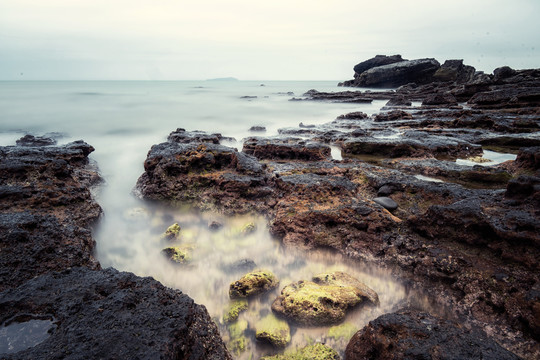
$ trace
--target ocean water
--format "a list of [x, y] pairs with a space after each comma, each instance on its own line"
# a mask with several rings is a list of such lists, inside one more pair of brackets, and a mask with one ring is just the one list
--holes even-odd
[[[265, 219], [255, 215], [225, 217], [219, 214], [194, 212], [187, 208], [172, 208], [139, 200], [132, 193], [137, 179], [143, 171], [143, 163], [151, 146], [166, 140], [167, 135], [176, 128], [216, 132], [237, 139], [231, 144], [241, 149], [242, 137], [261, 134], [248, 132], [251, 126], [266, 126], [265, 135], [276, 135], [279, 128], [310, 124], [321, 124], [332, 121], [339, 115], [353, 111], [362, 111], [370, 114], [378, 112], [385, 102], [376, 100], [371, 104], [342, 104], [338, 103], [289, 101], [311, 89], [322, 91], [340, 91], [335, 82], [215, 82], [209, 81], [186, 82], [0, 82], [0, 145], [13, 145], [17, 139], [26, 134], [54, 136], [60, 144], [82, 139], [97, 149], [90, 156], [98, 165], [105, 182], [94, 194], [104, 211], [104, 217], [96, 227], [97, 257], [104, 268], [110, 266], [142, 276], [152, 276], [167, 286], [179, 289], [207, 307], [226, 341], [235, 334], [221, 319], [229, 303], [228, 286], [243, 274], [229, 270], [228, 265], [240, 259], [252, 259], [259, 267], [273, 271], [280, 279], [280, 288], [265, 296], [250, 300], [249, 309], [240, 315], [241, 324], [245, 325], [246, 349], [234, 352], [237, 358], [246, 359], [280, 351], [255, 341], [254, 336], [257, 321], [270, 312], [270, 304], [284, 286], [294, 281], [309, 279], [318, 273], [340, 270], [350, 273], [378, 292], [382, 304], [378, 307], [357, 307], [349, 314], [345, 321], [353, 328], [360, 329], [369, 321], [394, 308], [406, 295], [404, 287], [392, 279], [386, 271], [350, 261], [338, 254], [322, 251], [299, 253], [284, 249], [278, 241], [269, 235]], [[172, 223], [178, 223], [182, 228], [179, 242], [193, 250], [190, 266], [178, 266], [170, 263], [160, 251], [170, 245], [161, 235]], [[291, 349], [322, 340], [342, 353], [349, 339], [334, 338], [328, 327], [301, 328], [293, 326]], [[256, 231], [244, 235], [240, 229], [247, 223], [255, 223]], [[209, 231], [208, 223], [218, 221], [224, 225], [219, 231]]]

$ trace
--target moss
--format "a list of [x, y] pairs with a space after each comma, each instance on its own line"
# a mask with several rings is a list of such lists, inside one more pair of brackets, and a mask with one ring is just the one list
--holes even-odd
[[296, 351], [278, 355], [262, 357], [261, 360], [339, 360], [340, 358], [338, 353], [333, 349], [323, 344], [317, 343], [319, 344], [310, 345]]
[[228, 350], [231, 352], [237, 356], [238, 356], [242, 353], [245, 352], [247, 345], [247, 339], [244, 337], [240, 337], [230, 341], [227, 345]]
[[258, 270], [253, 272], [248, 273], [238, 280], [230, 284], [229, 295], [232, 298], [245, 298], [265, 292], [279, 286], [279, 281], [275, 275], [271, 272], [266, 270]]
[[283, 320], [279, 319], [273, 314], [268, 314], [267, 316], [257, 322], [256, 327], [256, 340], [266, 341], [276, 347], [282, 348], [287, 346], [291, 339], [289, 326], [287, 322]]
[[314, 277], [315, 282], [309, 281], [301, 281], [288, 285], [282, 291], [280, 296], [276, 299], [272, 305], [272, 310], [289, 318], [301, 324], [310, 325], [321, 325], [337, 323], [343, 320], [347, 309], [367, 299], [377, 304], [378, 300], [377, 294], [362, 283], [346, 274], [339, 272], [323, 274]]
[[162, 250], [162, 253], [171, 261], [177, 264], [185, 265], [192, 261], [192, 246], [188, 245], [182, 245], [184, 246], [172, 247], [168, 247]]
[[162, 238], [169, 240], [174, 240], [179, 238], [181, 229], [180, 225], [178, 223], [174, 223], [174, 224], [168, 227], [165, 232], [162, 236]]
[[247, 235], [252, 233], [256, 231], [257, 227], [256, 226], [253, 222], [251, 222], [246, 224], [242, 227], [241, 232], [242, 234]]
[[248, 304], [247, 300], [243, 299], [239, 299], [231, 302], [230, 303], [223, 317], [223, 321], [226, 323], [230, 323], [236, 321], [238, 318], [240, 312], [247, 310], [248, 306]]
[[243, 336], [248, 327], [248, 322], [245, 320], [238, 320], [237, 322], [230, 324], [227, 326], [231, 339], [235, 339], [240, 337]]
[[349, 341], [350, 339], [358, 330], [353, 324], [349, 323], [344, 323], [339, 325], [331, 327], [328, 332], [328, 337], [332, 338], [337, 341], [343, 340], [345, 341]]

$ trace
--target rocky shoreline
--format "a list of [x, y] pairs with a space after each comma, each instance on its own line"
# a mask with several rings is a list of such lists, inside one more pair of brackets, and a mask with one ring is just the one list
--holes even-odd
[[[383, 86], [403, 85], [394, 91], [349, 91], [337, 93], [323, 93], [313, 90], [294, 100], [317, 101], [362, 102], [385, 99], [389, 101], [384, 112], [372, 116], [356, 112], [342, 115], [325, 125], [282, 129], [279, 136], [245, 138], [242, 151], [222, 145], [219, 134], [202, 134], [179, 129], [171, 133], [167, 142], [152, 147], [145, 162], [145, 171], [136, 184], [142, 198], [177, 204], [189, 203], [200, 210], [215, 210], [230, 214], [253, 212], [265, 214], [272, 234], [287, 247], [305, 249], [332, 248], [358, 261], [373, 263], [393, 269], [396, 277], [408, 284], [410, 290], [428, 296], [437, 310], [435, 323], [442, 325], [446, 318], [461, 324], [464, 337], [481, 333], [496, 341], [482, 342], [487, 348], [466, 350], [462, 347], [477, 341], [450, 342], [446, 358], [458, 358], [463, 354], [477, 354], [477, 358], [517, 358], [496, 343], [524, 358], [535, 358], [539, 355], [540, 317], [539, 279], [540, 203], [540, 122], [539, 71], [499, 68], [491, 75], [477, 73], [457, 60], [442, 65], [429, 61], [433, 65], [431, 75], [422, 70], [420, 84], [411, 84], [411, 75], [403, 76], [407, 64], [401, 64], [397, 76], [385, 72], [395, 70], [395, 66], [373, 72], [384, 77]], [[492, 164], [486, 153], [515, 154], [515, 159]], [[438, 343], [409, 338], [427, 352], [434, 352]], [[427, 314], [414, 316], [399, 326], [414, 328]], [[389, 346], [387, 358], [409, 358], [396, 347]], [[331, 146], [340, 148], [343, 160], [331, 159]], [[383, 343], [393, 344], [392, 332], [383, 332]], [[420, 61], [413, 61], [412, 72], [418, 72]], [[497, 355], [491, 355], [491, 346], [497, 347]], [[371, 336], [373, 348], [380, 348]]]
[[[165, 142], [151, 147], [135, 190], [144, 199], [220, 212], [229, 215], [254, 212], [266, 216], [271, 233], [289, 249], [332, 249], [356, 261], [388, 268], [400, 282], [407, 284], [411, 300], [393, 313], [382, 315], [352, 337], [345, 354], [346, 359], [375, 358], [436, 358], [533, 359], [540, 356], [540, 70], [496, 69], [493, 75], [480, 73], [456, 59], [440, 64], [434, 59], [405, 60], [398, 56], [377, 56], [355, 66], [355, 78], [343, 86], [398, 87], [394, 90], [325, 93], [313, 90], [294, 100], [363, 103], [378, 100], [388, 101], [382, 113], [371, 115], [352, 111], [320, 126], [304, 125], [279, 130], [279, 136], [244, 138], [242, 151], [226, 146], [222, 135], [176, 129]], [[18, 352], [1, 354], [2, 359], [45, 358], [117, 358], [232, 359], [206, 309], [181, 292], [166, 288], [155, 280], [100, 267], [95, 257], [91, 228], [102, 213], [89, 191], [101, 181], [95, 165], [87, 157], [95, 149], [81, 141], [57, 147], [51, 139], [27, 136], [13, 146], [0, 147], [0, 241], [1, 247], [0, 316], [4, 329], [23, 323], [40, 329], [43, 338], [26, 341]], [[315, 283], [301, 282], [289, 285], [268, 316], [270, 322], [288, 326], [282, 318], [298, 312], [284, 303], [292, 288], [304, 288]], [[316, 347], [307, 347], [290, 356], [313, 358]], [[283, 346], [271, 333], [260, 333], [258, 337]], [[490, 155], [513, 154], [508, 161], [491, 161]], [[337, 352], [323, 346], [324, 358], [337, 359]], [[421, 296], [430, 299], [428, 306], [421, 306], [413, 300]], [[325, 298], [322, 305], [337, 308], [342, 304]], [[332, 148], [340, 149], [341, 159], [332, 159]], [[314, 319], [296, 316], [309, 325]], [[268, 358], [286, 359], [286, 354]], [[369, 291], [371, 302], [378, 303]]]

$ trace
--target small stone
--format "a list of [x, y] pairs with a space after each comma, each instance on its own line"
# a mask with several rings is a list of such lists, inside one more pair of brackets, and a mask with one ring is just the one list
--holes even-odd
[[223, 320], [225, 323], [229, 323], [233, 322], [237, 320], [240, 313], [243, 311], [247, 310], [248, 306], [248, 303], [246, 299], [239, 299], [231, 302], [225, 312], [224, 317], [223, 315]]
[[162, 250], [162, 253], [171, 261], [177, 264], [184, 265], [189, 263], [192, 259], [192, 253], [191, 255], [192, 247], [185, 245], [184, 246], [174, 247], [169, 247]]
[[398, 207], [398, 205], [395, 201], [388, 197], [376, 197], [378, 198], [374, 198], [373, 201], [384, 207], [386, 209], [390, 211], [396, 210]]
[[262, 126], [252, 126], [249, 130], [249, 131], [254, 132], [264, 132], [266, 131], [266, 127]]
[[255, 232], [257, 228], [255, 224], [252, 222], [251, 222], [244, 225], [241, 230], [241, 233], [246, 235]]
[[165, 232], [162, 236], [162, 238], [164, 238], [168, 240], [174, 240], [179, 238], [181, 228], [178, 223], [174, 223], [174, 224], [168, 227]]
[[208, 228], [213, 231], [216, 231], [222, 228], [223, 226], [223, 224], [217, 221], [213, 221], [209, 223]]

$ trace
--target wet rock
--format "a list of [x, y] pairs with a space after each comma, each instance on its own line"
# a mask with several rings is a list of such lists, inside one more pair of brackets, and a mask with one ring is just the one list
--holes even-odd
[[260, 359], [263, 360], [339, 360], [340, 358], [338, 352], [326, 345], [319, 343], [313, 345], [309, 345], [298, 350], [293, 352], [285, 352], [287, 353], [271, 356], [265, 356]]
[[248, 309], [248, 303], [246, 299], [238, 299], [231, 301], [223, 316], [223, 320], [225, 323], [229, 323], [233, 322], [237, 320], [240, 313]]
[[540, 79], [537, 87], [506, 87], [500, 88], [490, 91], [476, 93], [468, 102], [470, 104], [475, 108], [492, 109], [524, 107], [536, 107], [540, 106]]
[[385, 359], [516, 359], [520, 358], [498, 345], [481, 330], [464, 328], [461, 324], [448, 320], [439, 319], [429, 314], [412, 310], [395, 313], [385, 314], [372, 321], [363, 329], [354, 335], [347, 347], [345, 357], [349, 360], [374, 358]]
[[262, 126], [252, 126], [249, 130], [249, 131], [254, 132], [266, 132], [266, 127]]
[[178, 129], [170, 133], [167, 139], [170, 142], [186, 144], [193, 143], [206, 143], [219, 144], [222, 138], [221, 134], [209, 134], [205, 132], [201, 131], [187, 131], [179, 127]]
[[273, 289], [279, 285], [279, 281], [275, 275], [271, 272], [266, 270], [256, 270], [258, 271], [251, 272], [245, 275], [238, 280], [230, 284], [229, 293], [230, 298], [244, 298], [258, 295]]
[[515, 178], [508, 182], [505, 197], [513, 199], [524, 200], [528, 198], [534, 199], [540, 204], [540, 177], [532, 176], [522, 175], [516, 178]]
[[256, 263], [253, 260], [245, 258], [236, 261], [230, 264], [224, 265], [224, 269], [229, 272], [248, 272], [252, 270], [256, 267]]
[[47, 146], [56, 145], [57, 141], [54, 139], [42, 136], [25, 135], [25, 136], [17, 140], [16, 143], [19, 146], [32, 146], [30, 147], [39, 146]]
[[180, 226], [178, 223], [174, 223], [174, 224], [168, 227], [165, 232], [162, 236], [162, 238], [169, 240], [174, 240], [179, 238], [180, 236], [181, 227]]
[[455, 97], [451, 94], [447, 93], [440, 94], [442, 93], [437, 93], [432, 95], [431, 95], [424, 99], [422, 103], [423, 106], [433, 106], [446, 107], [455, 106], [457, 105], [457, 101]]
[[314, 325], [319, 326], [329, 324], [334, 324], [340, 322], [345, 316], [347, 309], [360, 303], [365, 300], [369, 300], [378, 304], [378, 298], [375, 292], [357, 280], [343, 273], [339, 274], [324, 274], [316, 277], [311, 281], [299, 281], [286, 286], [272, 304], [272, 310], [277, 313], [297, 323], [304, 325]]
[[401, 110], [394, 110], [387, 112], [383, 112], [375, 116], [374, 121], [379, 122], [389, 121], [404, 120], [408, 120], [413, 119], [413, 115], [409, 113]]
[[223, 226], [223, 224], [221, 222], [217, 221], [213, 221], [209, 223], [208, 228], [213, 231], [216, 231], [222, 228]]
[[385, 107], [392, 107], [411, 106], [412, 102], [404, 96], [402, 95], [397, 95], [393, 97], [385, 104]]
[[255, 326], [256, 330], [256, 334], [255, 336], [257, 340], [267, 342], [275, 347], [279, 348], [283, 348], [287, 346], [291, 340], [289, 324], [286, 321], [279, 319], [271, 313], [266, 316], [257, 322]]
[[46, 316], [54, 318], [56, 326], [48, 338], [38, 345], [16, 353], [1, 355], [6, 359], [36, 359], [46, 357], [70, 359], [95, 358], [113, 358], [212, 359], [232, 359], [220, 337], [217, 329], [203, 306], [197, 305], [190, 298], [179, 291], [167, 288], [151, 278], [141, 278], [129, 273], [119, 272], [113, 269], [97, 271], [86, 268], [74, 268], [60, 273], [53, 272], [33, 279], [16, 288], [7, 290], [0, 294], [0, 323], [21, 315]]
[[434, 81], [442, 82], [446, 82], [467, 83], [473, 80], [476, 71], [474, 67], [463, 64], [463, 60], [446, 60], [440, 68], [434, 73], [433, 78]]
[[394, 191], [393, 187], [388, 185], [384, 185], [380, 187], [377, 193], [378, 196], [386, 196], [391, 195]]
[[168, 247], [162, 250], [162, 252], [166, 257], [168, 259], [172, 262], [180, 265], [184, 265], [189, 264], [192, 260], [192, 252], [193, 248], [189, 245], [180, 245], [182, 246]]
[[375, 57], [362, 62], [354, 66], [353, 70], [358, 75], [372, 68], [404, 61], [407, 61], [407, 59], [403, 59], [400, 55], [394, 55], [390, 56], [382, 55], [376, 55]]
[[418, 59], [416, 60], [403, 61], [381, 66], [374, 67], [361, 73], [355, 80], [355, 86], [367, 87], [388, 88], [396, 87], [410, 83], [415, 83], [419, 84], [426, 83], [433, 81], [433, 76], [440, 67], [439, 61], [432, 59]]
[[331, 150], [329, 146], [313, 142], [306, 142], [296, 138], [247, 138], [244, 142], [242, 151], [259, 159], [284, 160], [292, 160], [315, 161], [327, 159], [331, 158]]
[[395, 201], [388, 197], [376, 197], [378, 198], [374, 198], [373, 201], [384, 207], [386, 209], [390, 211], [393, 211], [397, 209], [398, 208], [398, 204]]
[[358, 120], [364, 120], [368, 118], [368, 115], [363, 112], [352, 112], [350, 113], [344, 114], [337, 117], [337, 119]]
[[257, 229], [257, 228], [254, 222], [249, 222], [242, 226], [242, 227], [240, 230], [240, 231], [243, 235], [247, 235], [252, 233], [256, 231]]
[[527, 148], [520, 148], [519, 152], [515, 161], [517, 166], [523, 169], [531, 170], [536, 171], [540, 169], [540, 147], [531, 147]]

